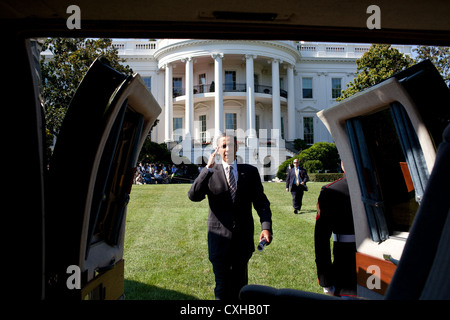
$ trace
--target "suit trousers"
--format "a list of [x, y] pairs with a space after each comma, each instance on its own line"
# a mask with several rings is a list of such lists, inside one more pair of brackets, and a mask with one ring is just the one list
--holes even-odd
[[240, 291], [244, 286], [248, 284], [248, 262], [253, 254], [251, 253], [247, 256], [241, 257], [233, 255], [228, 259], [220, 261], [212, 261], [213, 270], [215, 277], [215, 281], [216, 285], [214, 291], [216, 300], [238, 300]]
[[298, 186], [295, 184], [293, 184], [291, 188], [291, 192], [293, 203], [293, 208], [296, 210], [301, 210], [302, 205], [302, 201], [304, 192], [304, 188], [302, 186]]

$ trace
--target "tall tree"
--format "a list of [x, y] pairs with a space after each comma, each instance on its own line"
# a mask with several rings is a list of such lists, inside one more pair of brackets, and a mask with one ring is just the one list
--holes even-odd
[[355, 73], [356, 76], [354, 80], [347, 85], [347, 89], [341, 92], [341, 96], [336, 100], [340, 101], [376, 84], [398, 72], [399, 72], [413, 65], [414, 64], [414, 60], [408, 56], [401, 53], [396, 49], [391, 47], [391, 45], [376, 44], [371, 46], [369, 50], [359, 59], [356, 60], [357, 70]]
[[420, 62], [424, 60], [429, 59], [440, 73], [447, 85], [450, 86], [450, 47], [440, 47], [420, 46], [412, 50], [418, 53], [415, 61]]
[[79, 38], [75, 39], [63, 38], [50, 38], [45, 41], [42, 51], [49, 49], [53, 55], [49, 60], [41, 59], [41, 68], [45, 117], [47, 130], [52, 134], [57, 135], [63, 119], [71, 100], [75, 93], [83, 77], [95, 59], [101, 55], [105, 56], [110, 62], [112, 67], [119, 71], [130, 75], [133, 71], [128, 65], [121, 65], [126, 59], [121, 59], [118, 55], [118, 51], [113, 47], [111, 39], [89, 39]]

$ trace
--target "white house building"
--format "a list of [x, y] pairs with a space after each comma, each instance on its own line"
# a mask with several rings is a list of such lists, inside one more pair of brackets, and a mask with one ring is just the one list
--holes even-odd
[[[331, 136], [316, 115], [318, 111], [329, 108], [334, 105], [341, 92], [354, 77], [356, 69], [355, 60], [370, 48], [370, 44], [350, 44], [284, 41], [271, 41], [163, 39], [154, 41], [134, 40], [115, 40], [113, 45], [118, 49], [119, 54], [134, 71], [139, 73], [162, 108], [159, 122], [152, 132], [152, 140], [160, 143], [165, 142], [172, 151], [172, 159], [175, 163], [187, 158], [192, 163], [200, 164], [206, 162], [214, 146], [214, 137], [226, 130], [233, 130], [239, 139], [238, 160], [258, 167], [261, 175], [270, 176], [275, 174], [280, 163], [293, 155], [292, 140], [300, 138], [311, 144], [320, 141], [332, 141]], [[394, 46], [403, 53], [411, 55], [411, 46]]]

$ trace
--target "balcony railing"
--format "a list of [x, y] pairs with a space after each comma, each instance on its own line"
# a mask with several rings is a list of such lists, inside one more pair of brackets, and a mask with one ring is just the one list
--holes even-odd
[[[195, 148], [211, 148], [213, 143], [213, 139], [211, 138], [201, 138], [197, 139], [192, 139], [192, 146]], [[275, 139], [273, 140], [265, 138], [260, 138], [259, 137], [258, 142], [259, 147], [276, 147], [279, 145]], [[243, 137], [242, 136], [240, 140], [238, 136], [237, 144], [238, 142], [239, 147], [247, 147], [249, 146], [247, 142], [246, 138]], [[174, 141], [181, 143], [182, 141], [182, 137], [180, 136], [174, 136]]]
[[[259, 85], [255, 85], [255, 93], [259, 93], [272, 94], [272, 86]], [[280, 89], [280, 96], [286, 98], [287, 98], [287, 91], [283, 89]]]
[[[223, 83], [223, 92], [246, 92], [246, 84], [230, 83]], [[208, 84], [197, 85], [193, 86], [193, 94], [211, 93], [215, 91], [215, 85], [213, 81], [212, 83]], [[254, 85], [255, 93], [260, 93], [272, 95], [272, 86], [260, 85]], [[185, 87], [173, 87], [173, 98], [185, 95]], [[286, 98], [288, 94], [286, 90], [280, 88], [280, 96]]]

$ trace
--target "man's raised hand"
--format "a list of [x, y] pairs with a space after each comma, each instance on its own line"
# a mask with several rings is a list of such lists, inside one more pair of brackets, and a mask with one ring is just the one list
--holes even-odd
[[215, 163], [215, 157], [219, 149], [219, 147], [217, 147], [214, 152], [210, 155], [208, 162], [206, 166], [208, 168], [210, 168], [214, 167]]

